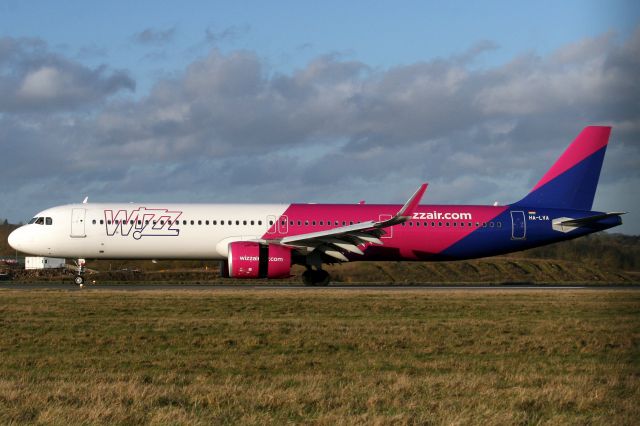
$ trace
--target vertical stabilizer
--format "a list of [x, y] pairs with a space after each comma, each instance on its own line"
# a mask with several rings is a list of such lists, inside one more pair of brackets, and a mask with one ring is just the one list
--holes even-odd
[[529, 207], [541, 207], [562, 208], [580, 210], [591, 210], [600, 173], [611, 129], [609, 126], [587, 126], [583, 130], [535, 186], [528, 195], [514, 204]]

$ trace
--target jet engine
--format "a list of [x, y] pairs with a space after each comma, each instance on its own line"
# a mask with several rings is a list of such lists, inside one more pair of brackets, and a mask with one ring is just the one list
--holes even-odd
[[228, 249], [228, 257], [223, 274], [233, 278], [286, 278], [290, 276], [291, 262], [291, 251], [289, 248], [273, 244], [266, 245], [253, 242], [237, 241], [229, 244]]

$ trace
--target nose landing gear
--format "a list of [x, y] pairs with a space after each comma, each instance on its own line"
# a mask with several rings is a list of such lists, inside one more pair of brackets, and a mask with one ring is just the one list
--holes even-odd
[[85, 259], [79, 259], [75, 262], [77, 269], [76, 274], [74, 278], [74, 283], [77, 285], [81, 288], [83, 288], [85, 279], [83, 275], [85, 271], [85, 263], [86, 263]]

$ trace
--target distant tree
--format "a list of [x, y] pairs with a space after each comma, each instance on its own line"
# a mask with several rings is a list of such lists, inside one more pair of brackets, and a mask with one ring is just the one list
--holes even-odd
[[9, 223], [8, 224], [8, 219], [4, 219], [4, 222], [3, 220], [2, 225], [8, 225]]

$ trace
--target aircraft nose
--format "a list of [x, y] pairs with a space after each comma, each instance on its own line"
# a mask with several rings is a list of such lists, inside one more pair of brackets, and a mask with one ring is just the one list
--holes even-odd
[[24, 244], [25, 235], [24, 228], [20, 227], [9, 234], [8, 239], [8, 244], [14, 249], [19, 251], [23, 251], [22, 247]]

